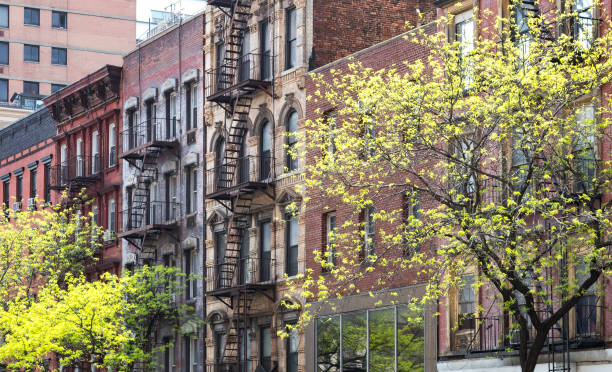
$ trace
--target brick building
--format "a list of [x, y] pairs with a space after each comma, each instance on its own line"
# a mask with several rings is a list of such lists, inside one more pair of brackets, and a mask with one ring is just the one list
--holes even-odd
[[[128, 269], [149, 265], [162, 265], [179, 268], [188, 275], [200, 275], [202, 271], [204, 235], [202, 156], [204, 149], [203, 100], [203, 66], [202, 37], [205, 15], [199, 14], [177, 23], [140, 44], [125, 56], [122, 85], [122, 124], [120, 157], [123, 163], [122, 206], [122, 224], [118, 224], [118, 237], [122, 238], [124, 266]], [[203, 319], [203, 289], [201, 279], [185, 281], [185, 293], [175, 301], [193, 307], [180, 331], [164, 324], [157, 330], [154, 344], [172, 344], [157, 359], [164, 371], [201, 371], [203, 367], [203, 330], [189, 319]]]
[[23, 93], [35, 100], [37, 96], [46, 96], [92, 72], [106, 64], [121, 65], [123, 54], [135, 47], [136, 17], [136, 0], [112, 0], [103, 2], [92, 0], [74, 2], [64, 1], [38, 1], [2, 2], [0, 6], [0, 102], [8, 102], [15, 93]]
[[293, 278], [307, 268], [306, 244], [312, 243], [306, 236], [307, 216], [290, 214], [285, 207], [294, 203], [299, 206], [303, 199], [303, 160], [290, 157], [288, 149], [298, 148], [297, 136], [291, 134], [302, 130], [306, 116], [307, 74], [313, 69], [402, 32], [405, 22], [418, 23], [420, 11], [426, 19], [433, 19], [433, 4], [425, 1], [344, 1], [334, 2], [314, 0], [278, 1], [210, 1], [211, 8], [206, 12], [205, 45], [206, 67], [206, 102], [204, 110], [207, 133], [205, 150], [206, 248], [206, 362], [208, 371], [222, 370], [311, 371], [304, 333], [293, 331], [283, 340], [276, 333], [297, 321], [300, 311], [283, 305], [283, 299], [302, 307], [299, 293], [292, 293], [285, 277]]
[[16, 210], [21, 210], [35, 206], [39, 208], [46, 202], [55, 202], [54, 196], [51, 192], [50, 183], [51, 170], [55, 162], [55, 151], [52, 138], [54, 134], [54, 122], [46, 108], [42, 108], [0, 130], [0, 181], [2, 186], [0, 190], [0, 201], [4, 207]]
[[60, 200], [60, 194], [66, 191], [70, 197], [77, 196], [83, 188], [87, 197], [93, 198], [94, 202], [83, 210], [83, 214], [92, 213], [94, 222], [105, 229], [102, 247], [98, 253], [99, 259], [90, 275], [94, 278], [105, 271], [120, 275], [121, 269], [121, 251], [119, 242], [116, 237], [117, 227], [121, 221], [118, 212], [121, 208], [122, 165], [117, 156], [119, 134], [121, 130], [121, 67], [107, 65], [45, 99], [45, 104], [55, 122], [55, 128], [53, 156], [57, 161], [51, 169], [50, 180], [50, 188], [55, 190], [56, 200]]

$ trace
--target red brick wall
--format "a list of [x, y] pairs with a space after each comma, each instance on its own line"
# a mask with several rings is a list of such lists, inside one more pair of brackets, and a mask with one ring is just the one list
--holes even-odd
[[[334, 1], [318, 0], [314, 2], [313, 17], [313, 44], [312, 59], [310, 63], [310, 68], [317, 68], [350, 54], [368, 47], [407, 31], [406, 21], [413, 27], [419, 23], [423, 24], [433, 19], [435, 15], [435, 8], [432, 1], [426, 0], [340, 0]], [[419, 21], [417, 9], [424, 15], [423, 21]]]

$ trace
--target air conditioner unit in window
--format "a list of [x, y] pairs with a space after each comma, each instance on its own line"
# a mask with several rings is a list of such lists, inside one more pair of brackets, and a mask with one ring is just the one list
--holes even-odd
[[106, 242], [110, 241], [114, 239], [113, 234], [111, 231], [105, 231], [104, 234], [103, 238], [105, 242]]
[[125, 264], [135, 264], [136, 262], [136, 254], [134, 253], [127, 253], [124, 260], [125, 262]]
[[12, 205], [13, 212], [14, 211], [21, 211], [22, 207], [22, 206], [21, 202], [14, 202]]
[[474, 330], [463, 330], [461, 331], [457, 331], [455, 334], [455, 349], [459, 350], [463, 350], [467, 349], [470, 345], [472, 341], [474, 334]]
[[520, 330], [516, 329], [513, 329], [509, 331], [509, 337], [510, 345], [519, 345], [520, 343]]
[[28, 198], [27, 201], [27, 205], [28, 209], [35, 209], [36, 207], [36, 205], [35, 198]]

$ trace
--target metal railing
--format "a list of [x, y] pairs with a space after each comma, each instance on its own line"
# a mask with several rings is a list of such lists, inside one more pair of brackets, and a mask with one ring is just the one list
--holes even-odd
[[250, 53], [239, 58], [236, 68], [234, 69], [224, 65], [211, 69], [207, 71], [206, 92], [206, 96], [211, 96], [227, 89], [231, 87], [247, 81], [268, 81], [272, 78], [271, 65], [272, 60], [269, 53], [260, 54]]
[[245, 184], [250, 182], [267, 183], [271, 181], [273, 177], [273, 158], [269, 156], [245, 156], [223, 165], [219, 165], [207, 171], [207, 178], [206, 193], [211, 194], [221, 190]]
[[273, 279], [272, 262], [271, 258], [260, 258], [251, 257], [238, 260], [237, 264], [223, 263], [213, 265], [206, 267], [206, 287], [207, 291], [214, 291], [223, 289], [234, 288], [243, 285], [269, 282]]
[[206, 372], [271, 372], [273, 367], [271, 357], [263, 357], [259, 359], [248, 358], [250, 359], [233, 363], [220, 362], [212, 364], [208, 364], [206, 367]]
[[123, 140], [123, 151], [125, 152], [154, 141], [172, 141], [176, 139], [178, 131], [178, 119], [174, 118], [152, 118], [131, 126], [128, 124], [126, 129], [122, 131], [121, 135]]
[[181, 204], [176, 202], [164, 201], [151, 201], [146, 204], [144, 209], [140, 208], [129, 208], [122, 211], [123, 231], [129, 231], [152, 225], [170, 225], [176, 223], [182, 216]]
[[475, 352], [498, 351], [504, 349], [504, 334], [502, 333], [503, 327], [503, 318], [498, 316], [493, 316], [491, 317], [477, 317], [473, 318], [475, 326], [474, 334], [467, 348], [467, 352]]
[[50, 177], [51, 175], [50, 183], [51, 187], [59, 188], [68, 186], [72, 181], [79, 180], [84, 181], [91, 180], [98, 177], [102, 170], [102, 165], [101, 156], [99, 154], [92, 156], [76, 156], [71, 158], [52, 167]]

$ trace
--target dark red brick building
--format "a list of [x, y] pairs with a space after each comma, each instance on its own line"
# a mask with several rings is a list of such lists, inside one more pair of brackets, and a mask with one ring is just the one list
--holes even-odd
[[46, 98], [44, 102], [56, 123], [55, 129], [53, 157], [58, 160], [51, 169], [50, 186], [55, 192], [57, 201], [62, 192], [67, 192], [69, 196], [76, 196], [83, 190], [87, 197], [93, 198], [94, 202], [83, 211], [84, 214], [91, 212], [95, 223], [104, 228], [103, 246], [98, 253], [99, 259], [91, 278], [104, 272], [121, 273], [121, 247], [116, 237], [117, 229], [121, 221], [118, 211], [121, 210], [122, 165], [118, 158], [119, 136], [122, 127], [121, 114], [121, 67], [107, 65]]

